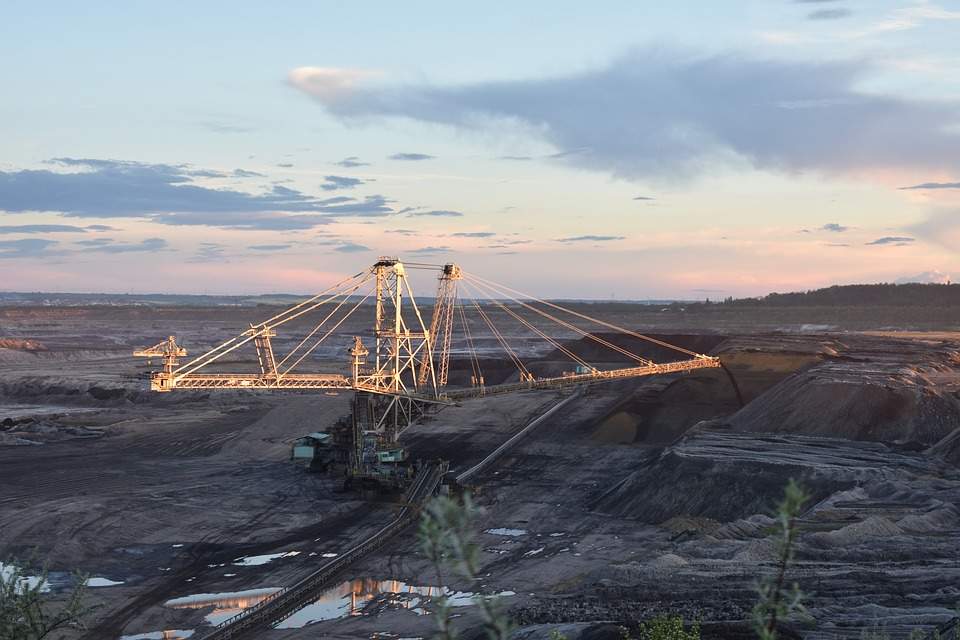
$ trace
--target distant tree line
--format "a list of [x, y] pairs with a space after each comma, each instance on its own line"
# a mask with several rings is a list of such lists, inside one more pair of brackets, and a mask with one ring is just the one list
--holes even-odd
[[790, 293], [772, 293], [762, 297], [737, 299], [727, 298], [721, 301], [709, 301], [694, 304], [686, 303], [681, 306], [717, 305], [740, 307], [843, 307], [856, 306], [933, 307], [960, 306], [960, 284], [931, 284], [912, 283], [908, 284], [883, 284], [839, 285], [826, 288]]

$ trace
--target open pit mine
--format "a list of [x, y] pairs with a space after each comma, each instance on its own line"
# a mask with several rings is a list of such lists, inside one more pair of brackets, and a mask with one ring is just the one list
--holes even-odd
[[[752, 638], [758, 586], [781, 568], [776, 507], [791, 480], [805, 490], [785, 579], [802, 591], [805, 612], [776, 622], [783, 638], [930, 637], [956, 629], [960, 594], [960, 314], [905, 305], [833, 307], [808, 305], [595, 303], [541, 300], [448, 264], [409, 263], [387, 257], [293, 306], [165, 300], [0, 300], [0, 571], [37, 575], [46, 566], [44, 591], [53, 603], [67, 597], [81, 572], [93, 610], [82, 628], [69, 628], [65, 637], [93, 640], [205, 638], [424, 638], [433, 636], [441, 600], [465, 637], [484, 637], [481, 598], [494, 597], [522, 640], [619, 638], [661, 614], [698, 622], [703, 638]], [[424, 552], [417, 525], [437, 496], [459, 499], [468, 493], [476, 506], [477, 580], [437, 568]], [[958, 285], [927, 285], [946, 295]], [[414, 293], [415, 277], [432, 287]]]

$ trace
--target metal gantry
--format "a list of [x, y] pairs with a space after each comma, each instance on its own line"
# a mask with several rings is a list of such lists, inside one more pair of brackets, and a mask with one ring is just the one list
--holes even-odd
[[[429, 406], [448, 404], [469, 398], [532, 389], [597, 383], [611, 380], [720, 367], [719, 360], [613, 324], [552, 302], [538, 299], [464, 271], [456, 264], [428, 265], [383, 257], [370, 267], [240, 333], [182, 365], [186, 352], [173, 336], [155, 346], [134, 352], [136, 356], [162, 358], [162, 368], [151, 375], [151, 389], [162, 392], [186, 389], [279, 390], [352, 390], [365, 397], [355, 404], [354, 419], [358, 442], [364, 434], [376, 433], [380, 442], [395, 442], [403, 428], [418, 419]], [[365, 345], [362, 337], [354, 335], [345, 372], [313, 372], [305, 370], [316, 361], [316, 349], [332, 336], [343, 336], [345, 322], [370, 302], [373, 308], [372, 346]], [[513, 338], [493, 321], [497, 312], [521, 329], [550, 345], [560, 357], [570, 361], [575, 369], [558, 376], [537, 376], [524, 361], [525, 355], [511, 343]], [[517, 369], [515, 380], [486, 385], [476, 344], [480, 333], [474, 324], [498, 345]], [[408, 268], [434, 270], [438, 275], [438, 286], [428, 327], [419, 308], [409, 280]], [[609, 351], [616, 359], [629, 361], [630, 366], [600, 366], [577, 354], [573, 345], [550, 334], [552, 328]], [[683, 355], [681, 360], [659, 363], [634, 353], [614, 341], [612, 334], [625, 335]], [[471, 368], [470, 384], [450, 387], [450, 360], [458, 323], [462, 334], [459, 345]], [[225, 357], [250, 344], [256, 356], [255, 371], [233, 372], [212, 370], [226, 362]], [[320, 320], [282, 356], [277, 351], [278, 330], [282, 328], [295, 335], [295, 328], [318, 316]], [[606, 333], [584, 328], [591, 325], [602, 328]]]

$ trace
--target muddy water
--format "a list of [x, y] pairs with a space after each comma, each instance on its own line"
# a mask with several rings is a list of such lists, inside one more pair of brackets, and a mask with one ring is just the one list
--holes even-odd
[[[475, 593], [453, 591], [445, 587], [412, 585], [399, 580], [362, 578], [344, 582], [322, 592], [316, 600], [277, 625], [278, 629], [300, 628], [313, 623], [352, 616], [371, 615], [386, 609], [407, 609], [419, 615], [428, 614], [427, 605], [430, 600], [444, 596], [453, 607], [472, 605]], [[257, 604], [281, 589], [275, 587], [232, 592], [194, 594], [168, 600], [164, 606], [176, 609], [211, 609], [204, 619], [209, 625], [216, 625]], [[142, 635], [124, 636], [123, 640], [188, 637], [180, 635]], [[505, 597], [513, 596], [514, 592], [506, 591], [495, 595]], [[151, 633], [182, 634], [181, 630]]]

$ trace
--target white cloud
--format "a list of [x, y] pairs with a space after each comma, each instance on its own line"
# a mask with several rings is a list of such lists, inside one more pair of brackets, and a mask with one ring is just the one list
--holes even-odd
[[920, 283], [932, 283], [945, 284], [951, 282], [950, 276], [938, 270], [927, 271], [911, 276], [905, 276], [895, 280], [895, 284]]
[[351, 92], [355, 87], [358, 81], [377, 74], [370, 71], [354, 69], [323, 67], [304, 66], [293, 69], [288, 75], [288, 81], [297, 88], [323, 101], [334, 101]]

